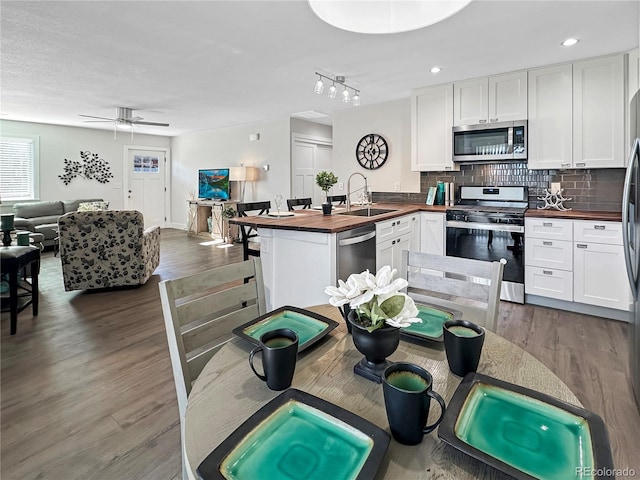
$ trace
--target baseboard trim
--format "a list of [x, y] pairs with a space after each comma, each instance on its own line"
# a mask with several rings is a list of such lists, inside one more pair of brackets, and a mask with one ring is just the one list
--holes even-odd
[[525, 304], [531, 304], [564, 310], [583, 314], [596, 316], [626, 322], [632, 322], [633, 318], [633, 312], [619, 310], [603, 307], [555, 299], [545, 297], [536, 295], [525, 294]]

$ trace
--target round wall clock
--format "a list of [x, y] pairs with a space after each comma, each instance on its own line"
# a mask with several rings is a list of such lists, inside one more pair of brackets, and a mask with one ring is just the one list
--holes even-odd
[[356, 156], [357, 160], [362, 167], [372, 170], [379, 168], [386, 162], [388, 155], [388, 146], [386, 141], [381, 135], [375, 134], [366, 134], [358, 143], [356, 149]]

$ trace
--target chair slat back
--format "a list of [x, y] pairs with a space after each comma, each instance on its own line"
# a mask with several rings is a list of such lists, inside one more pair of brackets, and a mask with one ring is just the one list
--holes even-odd
[[345, 205], [346, 203], [346, 195], [335, 195], [333, 196], [327, 196], [327, 202], [330, 203], [336, 203], [339, 205]]
[[[239, 225], [243, 247], [243, 256], [246, 261], [250, 256], [260, 256], [260, 250], [257, 248], [252, 248], [249, 244], [250, 241], [258, 237], [257, 229], [249, 225]], [[238, 203], [236, 209], [240, 217], [246, 217], [251, 216], [248, 214], [257, 215], [263, 215], [269, 213], [271, 206], [271, 201], [262, 201], [258, 202]]]
[[[417, 301], [462, 311], [463, 318], [495, 331], [497, 322], [504, 264], [500, 262], [490, 262], [429, 254], [416, 252], [403, 251], [401, 270], [401, 276], [409, 282], [407, 293]], [[473, 302], [466, 302], [462, 300], [470, 300]]]
[[308, 198], [299, 198], [287, 199], [287, 204], [289, 212], [290, 211], [292, 211], [296, 209], [294, 207], [298, 206], [302, 206], [302, 209], [311, 209], [312, 199], [311, 197], [306, 197]]
[[[267, 312], [261, 263], [259, 257], [246, 261], [220, 267], [179, 279], [162, 281], [159, 285], [167, 336], [180, 408], [186, 408], [186, 399], [195, 380], [206, 363], [222, 345], [232, 338], [232, 329]], [[254, 277], [255, 280], [244, 283], [247, 277]]]

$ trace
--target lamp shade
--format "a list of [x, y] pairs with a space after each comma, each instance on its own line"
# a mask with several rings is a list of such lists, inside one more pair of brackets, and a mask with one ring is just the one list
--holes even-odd
[[257, 180], [258, 176], [258, 168], [253, 167], [238, 166], [240, 167], [230, 167], [230, 181], [253, 181]]
[[230, 175], [229, 180], [232, 181], [246, 181], [247, 169], [247, 167], [241, 166], [239, 167], [230, 167]]

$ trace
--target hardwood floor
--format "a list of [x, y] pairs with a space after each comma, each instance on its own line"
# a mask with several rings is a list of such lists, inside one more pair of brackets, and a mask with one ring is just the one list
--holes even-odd
[[[28, 308], [18, 316], [18, 330], [16, 336], [9, 336], [9, 315], [3, 312], [1, 326], [1, 402], [0, 475], [2, 479], [179, 479], [181, 470], [178, 410], [157, 285], [159, 281], [189, 274], [208, 268], [241, 260], [241, 246], [219, 249], [211, 245], [200, 245], [206, 238], [189, 236], [182, 231], [167, 229], [162, 231], [161, 264], [150, 281], [140, 288], [96, 293], [64, 292], [59, 261], [51, 252], [44, 252], [40, 280], [40, 314], [33, 318]], [[628, 372], [627, 327], [623, 323], [535, 306], [502, 303], [498, 332], [542, 361], [566, 383], [587, 408], [601, 415], [608, 426], [616, 468], [633, 468], [640, 476], [640, 459], [636, 453], [640, 441], [640, 417], [631, 397]]]

